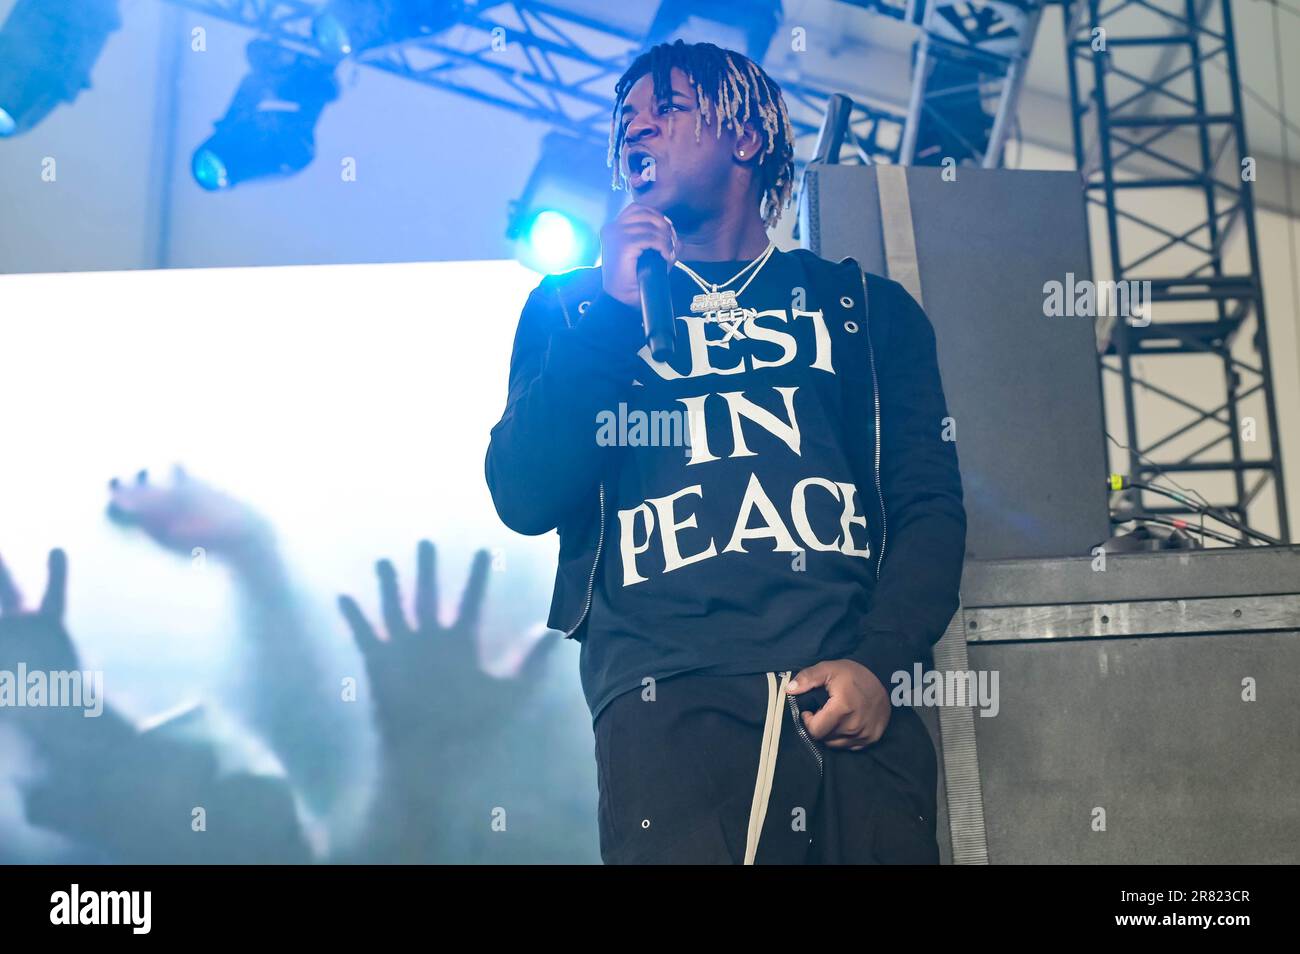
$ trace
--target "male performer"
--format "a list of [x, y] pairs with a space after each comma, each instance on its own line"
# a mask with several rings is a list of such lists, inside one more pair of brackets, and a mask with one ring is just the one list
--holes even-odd
[[[712, 43], [658, 45], [636, 59], [616, 87], [609, 160], [634, 201], [602, 229], [602, 265], [544, 277], [523, 308], [514, 344], [505, 412], [492, 431], [485, 472], [500, 519], [521, 534], [560, 533], [559, 563], [549, 623], [581, 643], [580, 674], [593, 719], [599, 782], [599, 845], [605, 863], [936, 863], [936, 755], [917, 712], [890, 702], [892, 674], [924, 664], [955, 611], [966, 534], [961, 484], [930, 322], [900, 284], [806, 252], [777, 252], [766, 235], [789, 203], [793, 175], [791, 127], [779, 87], [748, 58]], [[666, 362], [652, 357], [643, 329], [635, 263], [644, 249], [658, 250], [670, 272], [676, 349]]]

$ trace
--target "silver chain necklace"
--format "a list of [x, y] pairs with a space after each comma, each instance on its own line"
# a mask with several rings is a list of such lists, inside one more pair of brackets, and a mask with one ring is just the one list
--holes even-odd
[[[707, 282], [693, 270], [679, 260], [674, 265], [687, 273], [703, 292], [692, 299], [690, 310], [695, 313], [704, 313], [733, 310], [739, 307], [737, 298], [748, 286], [765, 265], [775, 250], [775, 244], [769, 243], [765, 250], [730, 279], [716, 284]], [[746, 274], [750, 269], [754, 270], [739, 289], [731, 290], [724, 287], [733, 283]]]

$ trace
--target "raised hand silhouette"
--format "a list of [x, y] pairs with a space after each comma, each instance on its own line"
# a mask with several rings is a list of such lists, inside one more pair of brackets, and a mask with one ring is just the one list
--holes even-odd
[[497, 677], [483, 670], [479, 662], [478, 637], [490, 563], [487, 550], [476, 551], [455, 620], [446, 626], [440, 622], [435, 546], [426, 539], [418, 543], [415, 593], [408, 618], [393, 563], [387, 559], [376, 562], [386, 639], [380, 637], [350, 596], [339, 596], [339, 607], [365, 660], [381, 745], [381, 772], [365, 849], [355, 860], [420, 863], [466, 862], [463, 827], [487, 824], [481, 806], [465, 803], [474, 779], [493, 775], [499, 734], [510, 731], [521, 707], [533, 696], [555, 633], [543, 638], [508, 677]]
[[66, 553], [56, 548], [49, 552], [47, 585], [39, 607], [33, 611], [25, 611], [23, 598], [5, 564], [0, 557], [0, 663], [7, 664], [2, 668], [14, 668], [7, 665], [11, 659], [25, 661], [29, 668], [69, 671], [79, 667], [79, 658], [71, 638], [64, 627], [63, 618], [66, 604], [67, 568]]
[[180, 465], [174, 465], [170, 486], [151, 483], [147, 470], [140, 470], [130, 482], [113, 478], [110, 482], [109, 518], [119, 525], [137, 528], [164, 548], [188, 555], [198, 546], [214, 556], [243, 560], [272, 545], [270, 528], [264, 519], [245, 503], [188, 474]]
[[[20, 592], [4, 563], [0, 559], [0, 670], [17, 674], [20, 664], [29, 673], [73, 673], [81, 669], [79, 654], [64, 624], [68, 568], [66, 555], [60, 548], [49, 552], [47, 586], [38, 609], [27, 610]], [[58, 745], [64, 741], [66, 726], [80, 716], [80, 710], [55, 706], [38, 708], [14, 707], [9, 714], [26, 732], [50, 745]], [[25, 691], [25, 686], [15, 685], [17, 692]], [[6, 713], [0, 708], [0, 717]]]
[[376, 563], [386, 639], [380, 638], [351, 596], [340, 595], [339, 606], [365, 659], [380, 731], [388, 745], [473, 742], [494, 730], [519, 707], [554, 640], [544, 638], [512, 676], [502, 679], [484, 671], [479, 662], [478, 635], [490, 563], [487, 550], [476, 551], [454, 623], [445, 626], [440, 622], [435, 546], [425, 539], [417, 545], [417, 571], [412, 623], [405, 611], [393, 562], [383, 559]]
[[338, 702], [329, 648], [321, 644], [324, 628], [310, 623], [306, 599], [294, 589], [289, 569], [282, 559], [271, 524], [249, 505], [174, 466], [170, 485], [155, 485], [143, 469], [130, 481], [111, 479], [108, 517], [117, 524], [143, 533], [163, 548], [190, 557], [197, 550], [229, 567], [236, 587], [245, 654], [239, 658], [238, 706], [251, 725], [277, 755], [312, 811], [321, 817], [338, 821], [351, 787], [357, 784], [351, 767], [359, 744], [355, 722]]

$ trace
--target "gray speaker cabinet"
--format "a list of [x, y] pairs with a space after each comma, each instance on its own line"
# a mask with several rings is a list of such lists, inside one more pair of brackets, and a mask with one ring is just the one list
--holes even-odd
[[[968, 520], [967, 553], [976, 559], [1085, 555], [1110, 536], [1100, 374], [1092, 319], [1044, 316], [1044, 283], [1090, 275], [1082, 189], [1076, 173], [957, 169], [955, 181], [945, 181], [936, 167], [911, 167], [905, 173], [923, 305], [936, 331], [941, 375], [956, 434]], [[876, 166], [809, 165], [799, 200], [801, 241], [813, 252], [832, 261], [852, 256], [869, 271], [897, 279], [888, 269]]]
[[942, 755], [939, 824], [942, 857], [951, 863], [1162, 864], [1184, 863], [1295, 864], [1300, 860], [1300, 697], [1294, 689], [1300, 666], [1300, 546], [1283, 546], [1111, 555], [1101, 571], [1094, 559], [969, 561], [964, 571], [961, 606], [936, 651], [936, 669], [944, 670], [963, 649], [970, 669], [998, 674], [997, 715], [984, 717], [977, 707], [920, 710]]

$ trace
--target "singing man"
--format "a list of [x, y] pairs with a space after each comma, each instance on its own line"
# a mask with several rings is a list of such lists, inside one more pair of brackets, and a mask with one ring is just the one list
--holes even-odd
[[[801, 250], [778, 251], [768, 235], [791, 202], [794, 136], [780, 88], [758, 65], [736, 51], [678, 41], [653, 47], [635, 60], [616, 85], [608, 154], [615, 182], [632, 200], [602, 231], [601, 265], [543, 277], [523, 308], [514, 342], [505, 411], [492, 431], [484, 470], [500, 519], [523, 535], [559, 532], [558, 567], [548, 623], [580, 644], [580, 677], [592, 715], [599, 783], [599, 847], [604, 863], [938, 863], [936, 751], [916, 710], [890, 701], [894, 674], [932, 665], [932, 650], [956, 610], [966, 531], [961, 482], [931, 323], [899, 283]], [[658, 361], [646, 344], [635, 265], [646, 249], [658, 251], [668, 272], [675, 320], [673, 354]]]

